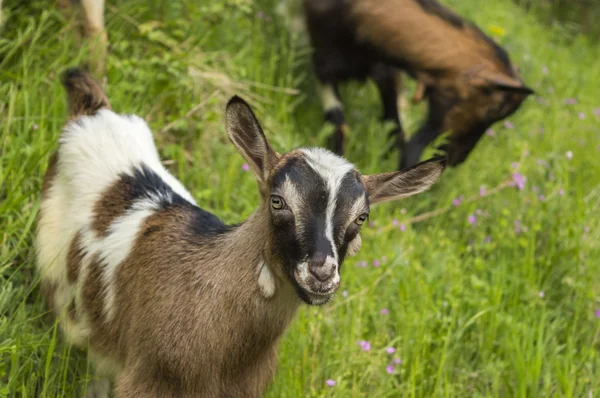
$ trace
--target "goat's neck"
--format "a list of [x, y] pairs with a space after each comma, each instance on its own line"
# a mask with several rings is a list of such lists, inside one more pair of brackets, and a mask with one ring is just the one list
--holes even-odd
[[[246, 221], [222, 237], [215, 258], [224, 259], [223, 263], [217, 265], [216, 272], [222, 267], [229, 267], [225, 272], [218, 272], [222, 277], [223, 287], [227, 293], [245, 300], [252, 304], [249, 309], [255, 311], [258, 318], [269, 318], [262, 320], [285, 326], [289, 322], [300, 302], [294, 289], [284, 272], [283, 268], [276, 258], [270, 255], [272, 242], [268, 209], [262, 204]], [[263, 267], [269, 267], [267, 271], [271, 273], [274, 291], [271, 295], [266, 295], [264, 290], [259, 284], [259, 278]]]

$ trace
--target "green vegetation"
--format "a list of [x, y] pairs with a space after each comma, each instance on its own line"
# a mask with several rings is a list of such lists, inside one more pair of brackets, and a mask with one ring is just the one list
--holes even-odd
[[[566, 40], [559, 29], [549, 28], [508, 0], [482, 3], [474, 0], [453, 0], [451, 4], [506, 46], [528, 84], [538, 91], [508, 123], [497, 123], [460, 168], [449, 170], [431, 191], [396, 205], [382, 205], [372, 211], [372, 226], [363, 230], [363, 250], [344, 264], [340, 294], [325, 308], [302, 308], [280, 345], [279, 368], [268, 397], [351, 397], [440, 396], [591, 397], [600, 395], [600, 217], [600, 61], [598, 47], [584, 37]], [[204, 207], [233, 223], [252, 213], [259, 200], [253, 176], [242, 169], [243, 160], [227, 140], [223, 125], [223, 109], [227, 98], [236, 92], [252, 102], [276, 150], [285, 151], [295, 146], [322, 145], [329, 131], [323, 127], [321, 109], [315, 94], [309, 49], [294, 40], [274, 12], [274, 1], [250, 0], [160, 1], [122, 0], [106, 9], [110, 42], [108, 94], [116, 111], [143, 115], [152, 127], [164, 161]], [[6, 11], [8, 21], [0, 36], [0, 378], [0, 396], [31, 397], [77, 397], [90, 379], [86, 355], [63, 344], [58, 328], [39, 295], [33, 243], [42, 176], [66, 118], [66, 99], [57, 77], [65, 67], [79, 64], [85, 57], [71, 36], [69, 24], [55, 8], [46, 9], [48, 1], [36, 0]], [[364, 173], [392, 170], [397, 163], [395, 156], [382, 160], [387, 129], [379, 123], [380, 105], [374, 85], [350, 85], [342, 90], [351, 129], [348, 156]], [[408, 131], [414, 131], [424, 108], [414, 106], [404, 112]], [[523, 189], [508, 185], [513, 175], [524, 184]], [[421, 221], [413, 217], [436, 210], [440, 211]], [[396, 357], [402, 362], [386, 370]]]

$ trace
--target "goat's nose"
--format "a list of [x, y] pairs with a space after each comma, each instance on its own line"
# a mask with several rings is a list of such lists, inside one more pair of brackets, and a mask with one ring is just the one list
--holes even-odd
[[309, 270], [312, 275], [320, 281], [323, 282], [328, 280], [333, 277], [335, 273], [337, 268], [337, 264], [335, 260], [332, 256], [323, 254], [317, 254], [310, 259], [309, 264]]

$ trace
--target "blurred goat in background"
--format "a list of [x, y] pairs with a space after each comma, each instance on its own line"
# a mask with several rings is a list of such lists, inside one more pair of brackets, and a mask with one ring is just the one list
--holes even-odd
[[[445, 152], [450, 166], [455, 166], [463, 162], [487, 128], [515, 112], [527, 96], [533, 93], [524, 83], [505, 50], [487, 36], [474, 24], [465, 20], [434, 0], [302, 0], [306, 25], [301, 25], [297, 16], [291, 18], [292, 28], [306, 27], [314, 50], [313, 59], [316, 75], [320, 82], [319, 90], [327, 121], [336, 125], [332, 140], [332, 150], [343, 155], [347, 127], [337, 85], [350, 80], [365, 80], [370, 77], [377, 85], [383, 104], [383, 120], [395, 122], [396, 145], [401, 154], [399, 167], [404, 168], [418, 163], [424, 149], [443, 132], [450, 132], [448, 142], [439, 148]], [[397, 106], [401, 70], [417, 80], [417, 88], [412, 100], [415, 104], [427, 98], [429, 110], [428, 117], [415, 134], [406, 142]], [[287, 9], [292, 13], [298, 10], [291, 2], [279, 6], [280, 14]]]

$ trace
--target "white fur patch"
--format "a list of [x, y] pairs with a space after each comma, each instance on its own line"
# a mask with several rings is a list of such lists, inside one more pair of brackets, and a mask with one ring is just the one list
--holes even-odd
[[[41, 204], [41, 211], [36, 240], [38, 267], [42, 278], [55, 284], [57, 288], [55, 296], [57, 309], [69, 304], [74, 296], [79, 305], [81, 301], [80, 290], [85, 279], [91, 257], [98, 253], [103, 265], [103, 289], [106, 293], [106, 299], [103, 303], [107, 316], [111, 317], [114, 311], [114, 278], [117, 267], [129, 254], [143, 220], [154, 211], [157, 201], [172, 199], [158, 197], [142, 200], [135, 204], [129, 212], [112, 223], [106, 237], [99, 237], [91, 228], [95, 206], [105, 191], [123, 174], [132, 174], [133, 170], [144, 163], [178, 194], [191, 203], [195, 203], [192, 197], [179, 181], [168, 172], [161, 163], [149, 128], [143, 120], [135, 116], [122, 116], [104, 108], [94, 116], [82, 117], [67, 124], [61, 137], [55, 176]], [[70, 243], [78, 231], [82, 231], [81, 249], [86, 254], [80, 268], [79, 278], [75, 286], [67, 282], [67, 251]], [[67, 317], [61, 316], [61, 323], [69, 339], [81, 342], [89, 335], [89, 327], [83, 316], [78, 324], [68, 322]]]
[[321, 100], [323, 108], [325, 112], [336, 109], [343, 109], [343, 104], [339, 99], [333, 87], [329, 84], [326, 84], [318, 87], [318, 89]]
[[107, 320], [110, 320], [114, 316], [116, 291], [115, 284], [115, 276], [119, 265], [129, 256], [137, 238], [142, 225], [146, 218], [153, 214], [158, 207], [158, 203], [151, 200], [142, 200], [134, 203], [131, 209], [123, 216], [116, 219], [111, 225], [108, 230], [108, 235], [102, 239], [97, 239], [95, 234], [91, 233], [85, 234], [85, 238], [86, 246], [90, 252], [98, 254], [102, 262], [102, 278], [105, 294], [104, 309]]
[[354, 166], [343, 158], [336, 155], [329, 151], [322, 148], [311, 148], [302, 150], [306, 157], [308, 163], [324, 180], [328, 189], [328, 201], [326, 209], [326, 224], [325, 235], [331, 243], [336, 263], [338, 259], [338, 255], [333, 234], [333, 218], [335, 210], [339, 188], [345, 175], [353, 170]]
[[270, 299], [275, 294], [276, 288], [276, 283], [275, 278], [268, 265], [264, 262], [260, 262], [257, 267], [258, 273], [258, 283], [260, 291], [264, 298]]

